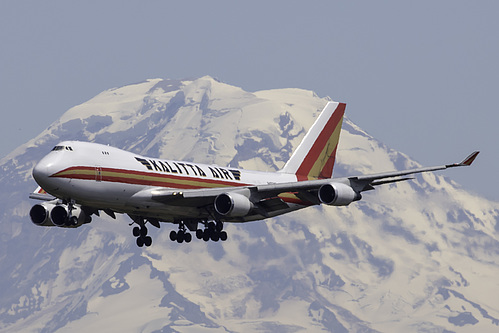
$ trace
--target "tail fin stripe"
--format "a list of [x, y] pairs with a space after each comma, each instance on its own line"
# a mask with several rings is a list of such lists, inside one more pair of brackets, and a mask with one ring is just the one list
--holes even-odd
[[330, 178], [332, 173], [337, 145], [339, 138], [344, 113], [346, 105], [343, 103], [339, 103], [339, 104], [331, 117], [323, 128], [310, 150], [307, 154], [302, 163], [296, 172], [297, 175], [304, 176], [308, 176], [311, 174], [315, 174], [322, 178]]
[[323, 179], [327, 178], [331, 178], [333, 169], [335, 163], [335, 159], [337, 148], [338, 147], [335, 147], [332, 153], [333, 154], [327, 155], [327, 160], [319, 174], [318, 178]]

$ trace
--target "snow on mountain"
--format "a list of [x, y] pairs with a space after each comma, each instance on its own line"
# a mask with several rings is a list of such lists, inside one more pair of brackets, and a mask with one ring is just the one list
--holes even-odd
[[[87, 102], [69, 110], [42, 133], [1, 160], [2, 174], [0, 256], [0, 332], [115, 332], [243, 332], [350, 331], [373, 332], [490, 332], [499, 330], [499, 241], [499, 204], [469, 193], [451, 180], [452, 172], [420, 175], [410, 182], [384, 185], [364, 194], [364, 199], [347, 207], [315, 207], [264, 221], [241, 224], [225, 224], [230, 240], [222, 243], [195, 241], [188, 244], [173, 243], [167, 238], [174, 225], [163, 224], [161, 229], [149, 228], [155, 243], [149, 248], [136, 248], [127, 216], [94, 218], [92, 223], [73, 230], [37, 227], [29, 221], [28, 212], [34, 201], [26, 199], [36, 185], [30, 176], [33, 165], [61, 140], [89, 140], [152, 156], [262, 170], [277, 170], [283, 166], [327, 101], [310, 91], [295, 89], [270, 90], [251, 93], [207, 77], [194, 80], [151, 80], [103, 92]], [[386, 147], [347, 119], [344, 124], [334, 173], [335, 177], [393, 170], [420, 166], [406, 155]]]

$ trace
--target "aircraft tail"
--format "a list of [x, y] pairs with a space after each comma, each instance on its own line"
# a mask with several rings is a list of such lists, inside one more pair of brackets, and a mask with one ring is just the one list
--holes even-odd
[[35, 189], [35, 191], [30, 194], [29, 197], [29, 198], [39, 200], [50, 201], [55, 199], [54, 197], [47, 193], [44, 189], [39, 186]]
[[320, 179], [331, 178], [335, 161], [335, 157], [340, 135], [344, 112], [347, 104], [335, 102], [329, 102], [323, 110], [289, 160], [285, 165], [281, 172], [295, 174], [299, 180]]

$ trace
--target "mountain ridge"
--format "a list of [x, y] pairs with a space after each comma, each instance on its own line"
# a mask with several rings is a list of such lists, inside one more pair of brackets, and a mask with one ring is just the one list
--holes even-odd
[[[229, 241], [222, 243], [193, 242], [186, 246], [168, 241], [168, 232], [175, 226], [166, 224], [152, 231], [156, 243], [146, 251], [135, 248], [126, 216], [120, 216], [116, 221], [103, 217], [75, 230], [36, 227], [29, 222], [27, 193], [36, 186], [30, 175], [33, 165], [59, 141], [78, 139], [108, 144], [148, 156], [219, 164], [258, 170], [277, 170], [282, 167], [329, 98], [319, 98], [314, 92], [292, 89], [248, 92], [208, 77], [189, 80], [152, 80], [108, 90], [69, 110], [43, 132], [2, 159], [2, 224], [0, 267], [5, 274], [0, 279], [5, 294], [0, 305], [0, 331], [24, 330], [42, 332], [87, 331], [91, 329], [119, 328], [131, 331], [246, 331], [250, 330], [291, 332], [303, 330], [350, 331], [494, 331], [499, 324], [499, 306], [492, 291], [497, 290], [499, 243], [499, 204], [468, 193], [450, 180], [452, 173], [423, 174], [404, 184], [387, 184], [365, 194], [363, 201], [344, 207], [316, 207], [268, 220], [243, 224], [228, 224]], [[335, 177], [393, 170], [420, 166], [406, 155], [388, 148], [345, 118], [334, 173]]]

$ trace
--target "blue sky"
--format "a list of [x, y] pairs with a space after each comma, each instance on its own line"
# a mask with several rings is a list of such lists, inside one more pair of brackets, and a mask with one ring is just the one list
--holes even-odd
[[478, 149], [482, 151], [473, 168], [447, 171], [446, 175], [474, 192], [499, 201], [498, 181], [494, 175], [499, 162], [497, 101], [499, 73], [499, 2], [493, 1], [134, 1], [1, 1], [0, 6], [0, 108], [2, 115], [0, 138], [0, 156], [4, 156], [42, 131], [68, 109], [89, 99], [104, 90], [152, 78], [188, 78], [209, 75], [249, 91], [293, 87], [308, 89], [347, 104], [347, 117], [388, 146], [403, 152], [425, 165], [443, 164], [464, 158], [469, 152]]

